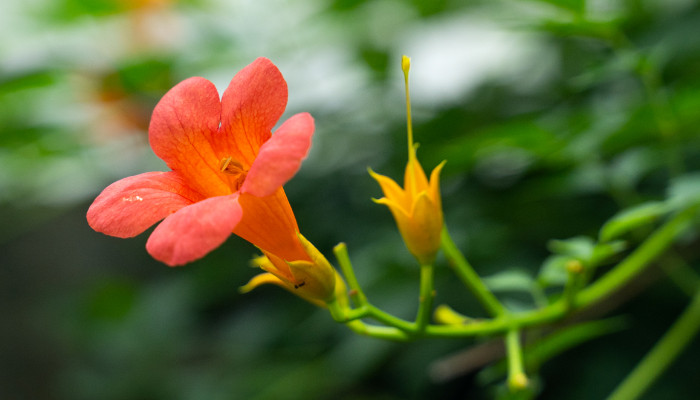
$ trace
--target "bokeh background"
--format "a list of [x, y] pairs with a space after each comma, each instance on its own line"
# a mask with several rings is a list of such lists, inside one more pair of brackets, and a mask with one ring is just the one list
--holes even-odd
[[[426, 340], [402, 345], [356, 336], [322, 311], [275, 287], [264, 287], [242, 296], [236, 290], [257, 272], [247, 266], [256, 249], [234, 236], [203, 260], [181, 268], [170, 268], [151, 259], [144, 249], [147, 234], [125, 241], [93, 232], [84, 219], [89, 204], [106, 185], [125, 176], [165, 168], [147, 145], [147, 126], [153, 106], [170, 87], [189, 76], [204, 76], [223, 90], [234, 73], [261, 55], [272, 59], [288, 81], [290, 97], [285, 117], [306, 110], [316, 118], [317, 128], [310, 156], [286, 189], [303, 233], [332, 260], [332, 246], [346, 241], [358, 276], [372, 302], [400, 316], [411, 319], [417, 303], [418, 271], [395, 229], [389, 211], [369, 200], [382, 195], [366, 168], [400, 179], [405, 161], [405, 110], [400, 58], [403, 53], [412, 57], [411, 85], [416, 140], [420, 142], [419, 157], [428, 170], [444, 159], [443, 192], [446, 220], [456, 242], [502, 300], [514, 309], [533, 307], [531, 288], [541, 264], [549, 256], [548, 241], [584, 235], [595, 237], [601, 224], [621, 209], [652, 199], [663, 199], [676, 179], [696, 182], [700, 164], [700, 6], [694, 0], [480, 0], [184, 0], [8, 0], [0, 8], [0, 399], [352, 399], [493, 398], [503, 377], [465, 366], [440, 375], [441, 363], [473, 346], [481, 346], [485, 365], [498, 359], [498, 350], [489, 351], [488, 340]], [[625, 328], [572, 348], [544, 365], [537, 376], [541, 399], [591, 399], [606, 396], [664, 332], [688, 302], [688, 295], [661, 271], [653, 268], [634, 293], [597, 314], [625, 315]], [[686, 399], [698, 394], [697, 365], [700, 347], [696, 340], [644, 398]], [[483, 317], [483, 312], [453, 277], [440, 257], [437, 272], [438, 300], [470, 315]], [[698, 271], [697, 237], [690, 235], [679, 245], [689, 267]]]

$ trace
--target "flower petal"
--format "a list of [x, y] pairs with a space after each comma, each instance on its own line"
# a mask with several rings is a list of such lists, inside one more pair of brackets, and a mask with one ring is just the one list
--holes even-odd
[[257, 197], [247, 193], [242, 193], [239, 198], [239, 202], [243, 210], [243, 217], [234, 230], [235, 234], [250, 242], [262, 250], [273, 254], [284, 260], [310, 260], [303, 248], [297, 236], [298, 228], [293, 212], [283, 189], [279, 188], [273, 195], [265, 197]]
[[395, 219], [400, 232], [409, 251], [423, 264], [431, 264], [440, 245], [440, 238], [443, 222], [443, 218], [441, 210], [439, 206], [432, 202], [427, 192], [421, 192], [414, 201], [411, 214], [407, 215], [402, 210], [397, 207], [392, 207], [391, 203], [385, 203], [390, 209]]
[[428, 189], [429, 185], [426, 175], [421, 165], [416, 158], [410, 158], [406, 166], [404, 180], [404, 187], [405, 191], [409, 196], [414, 197], [419, 193]]
[[294, 276], [296, 282], [299, 282], [296, 286], [304, 297], [319, 299], [325, 302], [331, 300], [335, 293], [336, 276], [336, 272], [324, 256], [308, 240], [298, 233], [297, 235], [301, 243], [311, 260], [287, 260], [290, 269]]
[[182, 265], [202, 257], [223, 243], [228, 237], [241, 219], [242, 215], [242, 210], [238, 202], [238, 193], [230, 195], [214, 197], [206, 199], [181, 209], [164, 220], [152, 233], [146, 245], [147, 251], [155, 258], [171, 266]]
[[265, 253], [263, 250], [263, 255], [256, 257], [251, 261], [251, 265], [262, 269], [270, 273], [287, 284], [294, 285], [294, 276], [291, 271], [288, 264], [282, 259], [270, 253]]
[[428, 192], [433, 202], [437, 204], [442, 208], [441, 204], [440, 183], [440, 173], [447, 161], [445, 160], [435, 167], [431, 173]]
[[260, 286], [266, 284], [273, 284], [283, 288], [290, 292], [299, 296], [313, 304], [322, 308], [326, 307], [324, 302], [314, 298], [310, 298], [297, 291], [291, 286], [274, 275], [270, 273], [263, 273], [252, 278], [246, 285], [243, 286], [238, 290], [242, 293], [247, 293]]
[[87, 215], [88, 224], [95, 230], [113, 236], [123, 238], [136, 236], [160, 220], [182, 208], [202, 199], [200, 195], [188, 187], [180, 174], [173, 172], [150, 172], [125, 178], [108, 186], [95, 200], [88, 210]]
[[261, 145], [270, 138], [271, 131], [285, 110], [287, 102], [287, 85], [281, 73], [271, 61], [265, 58], [258, 58], [235, 75], [222, 97], [221, 132], [215, 139], [215, 146], [227, 154], [248, 167], [252, 165], [256, 155]]
[[171, 169], [179, 172], [194, 189], [208, 197], [230, 194], [230, 189], [219, 169], [219, 164], [222, 157], [212, 145], [212, 138], [218, 131], [221, 112], [221, 105], [218, 93], [214, 85], [204, 78], [194, 77], [180, 83], [167, 92], [154, 109], [149, 129], [149, 138], [152, 149]]
[[314, 130], [314, 121], [309, 113], [300, 113], [289, 118], [274, 134], [271, 139], [263, 144], [253, 164], [241, 189], [242, 193], [249, 193], [258, 197], [264, 197], [272, 194], [285, 183], [294, 176], [300, 167], [302, 161], [306, 156], [311, 146], [311, 140]]
[[370, 174], [379, 184], [384, 194], [385, 198], [394, 202], [397, 206], [403, 208], [408, 213], [411, 207], [409, 194], [402, 189], [394, 180], [386, 176], [378, 174], [369, 169]]
[[416, 199], [412, 213], [412, 229], [413, 231], [411, 235], [414, 239], [412, 246], [412, 251], [418, 258], [423, 257], [432, 258], [440, 245], [441, 234], [443, 225], [443, 216], [440, 204], [436, 204], [430, 198], [427, 192], [421, 192]]
[[239, 293], [248, 293], [259, 286], [265, 284], [272, 284], [288, 289], [288, 284], [276, 276], [270, 273], [263, 273], [257, 275], [250, 280], [247, 284], [239, 288]]

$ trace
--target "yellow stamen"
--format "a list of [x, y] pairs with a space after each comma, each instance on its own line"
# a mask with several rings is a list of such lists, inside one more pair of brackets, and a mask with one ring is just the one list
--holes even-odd
[[240, 187], [245, 179], [247, 174], [247, 170], [245, 170], [242, 164], [229, 156], [224, 158], [220, 162], [219, 167], [221, 172], [227, 175], [231, 175], [232, 177], [228, 179], [230, 186], [236, 191], [240, 189]]
[[237, 175], [246, 172], [243, 167], [242, 164], [235, 160], [231, 156], [224, 158], [220, 161], [220, 168], [221, 172], [232, 175]]

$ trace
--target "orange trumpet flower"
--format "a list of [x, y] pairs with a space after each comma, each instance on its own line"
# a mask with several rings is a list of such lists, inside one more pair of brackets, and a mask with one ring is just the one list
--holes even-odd
[[149, 128], [149, 141], [153, 150], [171, 169], [166, 172], [150, 172], [122, 179], [107, 187], [96, 199], [87, 212], [88, 223], [95, 230], [116, 237], [134, 237], [162, 219], [149, 238], [146, 247], [153, 257], [171, 266], [182, 265], [202, 257], [223, 243], [232, 232], [255, 245], [265, 253], [275, 256], [274, 274], [284, 281], [314, 291], [314, 298], [323, 298], [333, 291], [327, 284], [301, 278], [289, 262], [314, 261], [299, 238], [297, 223], [282, 186], [296, 173], [309, 150], [314, 129], [314, 119], [307, 113], [296, 114], [287, 120], [272, 135], [271, 130], [285, 110], [287, 102], [287, 84], [277, 68], [269, 59], [259, 58], [234, 76], [221, 99], [214, 85], [206, 79], [196, 77], [185, 80], [166, 93], [154, 110]]

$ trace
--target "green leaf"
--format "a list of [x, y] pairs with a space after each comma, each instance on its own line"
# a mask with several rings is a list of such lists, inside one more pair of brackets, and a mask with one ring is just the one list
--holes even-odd
[[568, 37], [573, 36], [580, 36], [598, 38], [609, 38], [614, 36], [615, 29], [620, 23], [621, 19], [612, 19], [608, 21], [589, 21], [581, 19], [575, 20], [557, 21], [553, 20], [545, 21], [539, 24], [539, 28], [552, 34], [558, 36]]
[[548, 248], [554, 253], [567, 256], [583, 261], [591, 260], [590, 259], [594, 251], [595, 243], [591, 238], [583, 236], [579, 236], [568, 239], [560, 240], [552, 240], [548, 242]]
[[593, 253], [587, 263], [591, 266], [596, 266], [607, 260], [609, 258], [623, 251], [627, 248], [627, 242], [620, 240], [604, 243], [598, 243], [594, 248]]
[[680, 176], [672, 180], [668, 190], [668, 204], [673, 209], [682, 209], [700, 203], [700, 173], [696, 172]]
[[483, 280], [486, 286], [493, 291], [498, 292], [504, 292], [508, 291], [519, 292], [525, 292], [529, 293], [533, 287], [534, 281], [532, 277], [527, 272], [519, 270], [508, 270], [483, 278]]
[[585, 9], [585, 0], [539, 0], [540, 2], [547, 3], [560, 8], [565, 9], [576, 12], [578, 14], [582, 13]]
[[588, 237], [580, 236], [564, 240], [553, 240], [548, 243], [549, 249], [555, 254], [546, 259], [541, 268], [538, 277], [538, 282], [545, 286], [564, 285], [568, 278], [568, 271], [566, 267], [567, 263], [572, 260], [577, 260], [581, 262], [585, 268], [594, 268], [609, 258], [625, 250], [626, 246], [625, 242], [621, 241], [617, 241], [606, 243], [597, 243]]
[[602, 242], [607, 242], [617, 238], [637, 228], [651, 223], [657, 220], [661, 216], [667, 213], [670, 210], [666, 202], [647, 202], [628, 209], [623, 210], [614, 216], [604, 224], [600, 231], [599, 237]]
[[554, 286], [564, 286], [568, 278], [568, 272], [566, 268], [566, 265], [572, 258], [568, 256], [560, 255], [552, 255], [545, 260], [542, 265], [538, 275], [537, 280], [543, 287]]

